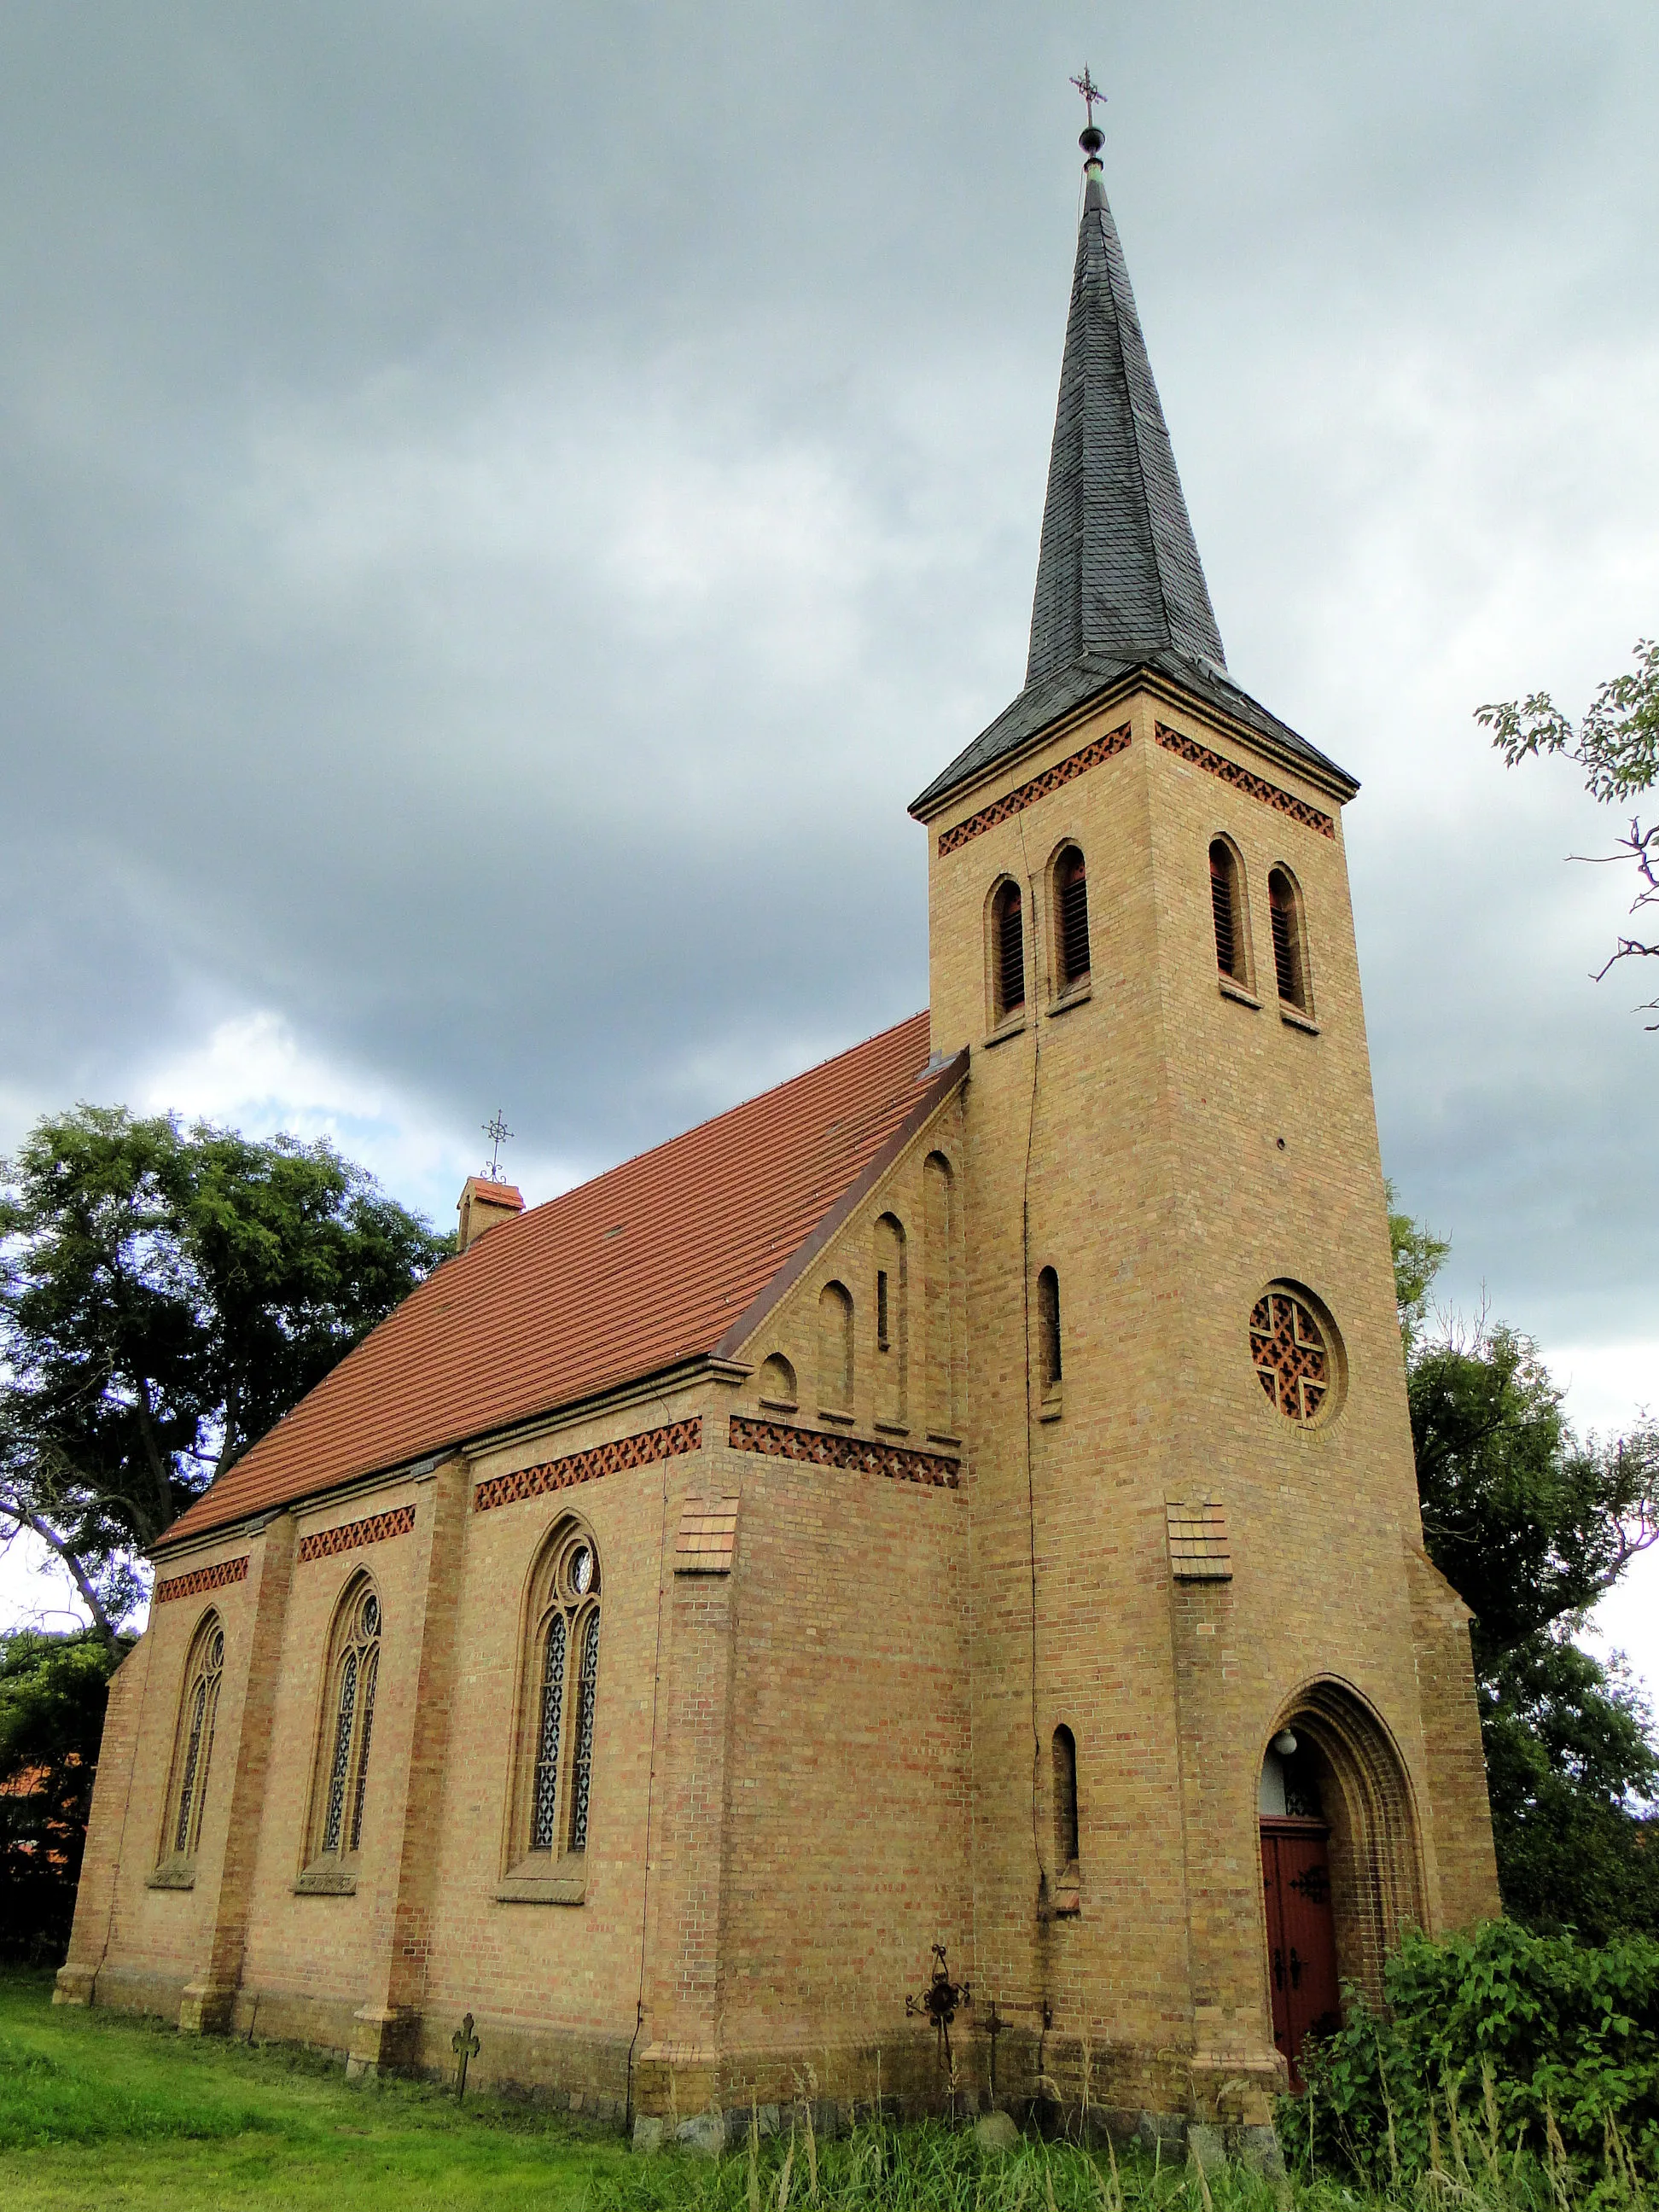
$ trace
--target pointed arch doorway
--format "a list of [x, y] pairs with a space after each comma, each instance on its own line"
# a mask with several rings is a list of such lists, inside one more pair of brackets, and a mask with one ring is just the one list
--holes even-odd
[[1341, 1984], [1352, 1981], [1379, 2001], [1383, 1961], [1406, 1924], [1420, 1919], [1421, 1889], [1414, 1819], [1403, 1766], [1380, 1719], [1344, 1685], [1324, 1681], [1303, 1692], [1279, 1721], [1265, 1752], [1260, 1775], [1258, 1812], [1262, 1869], [1267, 1977], [1275, 2045], [1285, 2058], [1293, 2090], [1302, 2087], [1301, 2058], [1307, 2041], [1341, 2025]]

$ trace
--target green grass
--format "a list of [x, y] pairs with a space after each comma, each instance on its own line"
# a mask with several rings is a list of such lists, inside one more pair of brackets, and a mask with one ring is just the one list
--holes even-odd
[[629, 2154], [617, 2140], [583, 2136], [570, 2124], [477, 2096], [458, 2109], [451, 2097], [427, 2086], [395, 2082], [347, 2083], [338, 2066], [295, 2047], [181, 2037], [167, 2027], [106, 2012], [52, 2007], [50, 1976], [0, 1973], [0, 2205], [43, 2212], [119, 2208], [119, 2212], [196, 2212], [196, 2208], [282, 2205], [284, 2212], [369, 2212], [507, 2207], [533, 2212], [583, 2206], [595, 2179], [629, 2166]]

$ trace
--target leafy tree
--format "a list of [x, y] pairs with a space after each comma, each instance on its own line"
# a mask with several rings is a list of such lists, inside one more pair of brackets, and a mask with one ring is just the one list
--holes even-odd
[[33, 1532], [67, 1566], [106, 1648], [138, 1590], [131, 1560], [398, 1303], [451, 1248], [325, 1142], [252, 1141], [230, 1131], [86, 1105], [38, 1122], [13, 1160], [0, 1164], [0, 1524]]
[[[1653, 787], [1659, 776], [1659, 641], [1643, 638], [1634, 647], [1635, 670], [1603, 683], [1577, 727], [1557, 709], [1548, 691], [1534, 692], [1520, 702], [1491, 702], [1477, 709], [1476, 720], [1493, 732], [1492, 740], [1511, 768], [1529, 757], [1563, 754], [1584, 769], [1586, 788], [1602, 804], [1620, 803]], [[1637, 870], [1639, 885], [1630, 912], [1659, 906], [1659, 823], [1643, 827], [1639, 817], [1632, 817], [1629, 830], [1608, 860], [1630, 860]], [[1623, 958], [1659, 956], [1659, 943], [1622, 935], [1596, 981]]]
[[70, 1932], [111, 1672], [124, 1646], [111, 1647], [94, 1630], [56, 1636], [21, 1629], [0, 1638], [0, 1956], [27, 1959], [60, 1958]]
[[1401, 1213], [1390, 1212], [1425, 1547], [1475, 1615], [1471, 1633], [1502, 1890], [1510, 1912], [1544, 1931], [1571, 1924], [1599, 1941], [1620, 1928], [1659, 1932], [1659, 1835], [1632, 1808], [1659, 1795], [1659, 1759], [1645, 1703], [1619, 1666], [1606, 1666], [1573, 1641], [1591, 1607], [1659, 1536], [1659, 1425], [1646, 1419], [1612, 1443], [1577, 1437], [1534, 1340], [1504, 1325], [1425, 1337], [1430, 1287], [1449, 1248]]

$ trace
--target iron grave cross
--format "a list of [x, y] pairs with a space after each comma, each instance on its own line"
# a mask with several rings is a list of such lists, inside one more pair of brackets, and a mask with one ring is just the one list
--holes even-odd
[[465, 2015], [460, 2027], [452, 2038], [452, 2047], [459, 2060], [456, 2086], [458, 2103], [464, 2099], [471, 2057], [477, 2055], [481, 2048], [480, 2041], [474, 2032], [474, 2017], [470, 2012]]

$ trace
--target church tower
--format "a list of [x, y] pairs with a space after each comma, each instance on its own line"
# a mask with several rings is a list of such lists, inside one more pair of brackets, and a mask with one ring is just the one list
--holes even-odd
[[1498, 1909], [1465, 1611], [1423, 1553], [1341, 817], [1356, 781], [1231, 681], [1105, 190], [1093, 117], [1082, 137], [1085, 178], [1024, 690], [913, 804], [928, 834], [932, 1043], [936, 1059], [969, 1053], [964, 1097], [975, 1996], [981, 2029], [994, 2003], [1004, 2088], [1040, 2073], [1072, 2100], [1249, 2127], [1267, 2122], [1267, 2096], [1350, 1978], [1370, 1988], [1401, 1927], [1462, 1925]]

